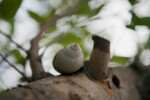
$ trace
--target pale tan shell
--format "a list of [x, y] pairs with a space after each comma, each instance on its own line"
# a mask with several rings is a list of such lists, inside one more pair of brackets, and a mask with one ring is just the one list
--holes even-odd
[[56, 71], [57, 71], [64, 74], [68, 74], [73, 73], [80, 69], [83, 65], [84, 60], [84, 56], [82, 50], [79, 45], [80, 44], [74, 43], [72, 44], [67, 45], [64, 49], [61, 49], [55, 56], [53, 61], [53, 65]]

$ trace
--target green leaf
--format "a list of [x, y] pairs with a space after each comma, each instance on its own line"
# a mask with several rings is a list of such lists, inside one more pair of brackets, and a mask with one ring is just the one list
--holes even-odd
[[2, 18], [8, 21], [14, 20], [13, 19], [16, 13], [22, 2], [22, 0], [2, 0], [2, 2], [0, 4], [0, 18]]
[[88, 3], [89, 2], [85, 3], [82, 7], [77, 10], [75, 14], [82, 15], [86, 15], [90, 13], [90, 8], [88, 4]]
[[139, 0], [127, 0], [129, 1], [131, 5], [133, 5], [139, 2]]
[[84, 35], [81, 37], [85, 37], [89, 35], [93, 35], [86, 29], [86, 26], [82, 26], [81, 28], [80, 26], [81, 33], [80, 34]]
[[32, 11], [28, 10], [28, 14], [31, 15], [29, 16], [38, 22], [42, 23], [43, 22], [49, 19], [55, 14], [55, 10], [53, 9], [52, 8], [51, 12], [50, 12], [46, 15], [41, 16], [36, 13]]
[[10, 34], [9, 34], [11, 37], [14, 33], [15, 24], [14, 26], [15, 23], [13, 19], [10, 23], [11, 27]]
[[134, 23], [136, 24], [134, 25], [144, 25], [150, 28], [150, 17], [144, 17], [140, 18], [137, 18]]
[[131, 29], [135, 30], [135, 25], [136, 27], [135, 22], [138, 18], [133, 12], [131, 12], [132, 16], [131, 24], [130, 25], [126, 25], [126, 27]]
[[25, 64], [25, 60], [23, 56], [22, 55], [18, 50], [15, 49], [11, 51], [14, 56], [14, 57], [16, 61], [16, 63], [21, 64], [24, 66]]
[[68, 33], [62, 37], [61, 40], [58, 41], [58, 43], [59, 43], [64, 46], [65, 46], [72, 43], [77, 43], [81, 44], [82, 42], [82, 38], [79, 37], [74, 34], [70, 33]]
[[89, 57], [89, 52], [85, 49], [84, 44], [84, 40], [83, 42], [84, 38], [85, 37], [79, 37], [74, 33], [75, 34], [71, 33], [66, 34], [65, 36], [63, 36], [61, 40], [57, 42], [59, 43], [64, 46], [65, 46], [72, 43], [78, 43], [82, 49], [83, 52], [84, 54], [85, 59], [88, 55]]
[[112, 57], [111, 62], [115, 62], [120, 64], [124, 64], [128, 62], [130, 58], [128, 57], [115, 56], [113, 56], [113, 59]]
[[150, 28], [150, 17], [145, 17], [139, 18], [135, 13], [131, 12], [132, 14], [132, 20], [131, 24], [126, 26], [127, 28], [134, 29], [135, 31], [135, 26], [138, 25], [144, 25]]
[[31, 17], [35, 20], [39, 22], [43, 22], [45, 19], [41, 16], [40, 16], [36, 13], [29, 10], [28, 9], [28, 13], [30, 16]]
[[50, 18], [51, 18], [55, 15], [55, 11], [57, 10], [53, 9], [52, 9], [50, 13], [45, 17]]
[[102, 5], [97, 8], [92, 10], [89, 16], [90, 17], [97, 15], [102, 9], [104, 6], [104, 4]]
[[134, 30], [135, 30], [135, 24], [131, 23], [133, 24], [127, 25], [126, 26], [126, 27], [131, 29]]
[[68, 23], [66, 24], [68, 24], [72, 27], [76, 27], [74, 26], [78, 23], [76, 21], [70, 20], [66, 22]]

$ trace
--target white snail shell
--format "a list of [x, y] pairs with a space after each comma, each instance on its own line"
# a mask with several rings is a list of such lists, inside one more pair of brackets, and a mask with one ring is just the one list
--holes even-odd
[[74, 44], [70, 44], [65, 47], [65, 48], [60, 50], [55, 56], [53, 61], [53, 65], [56, 71], [57, 71], [64, 74], [68, 74], [73, 73], [80, 69], [83, 65], [84, 60], [84, 56], [82, 50], [79, 45], [78, 43], [72, 43]]

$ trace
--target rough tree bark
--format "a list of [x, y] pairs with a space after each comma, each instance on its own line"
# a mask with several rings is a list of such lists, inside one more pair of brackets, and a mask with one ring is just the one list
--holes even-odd
[[[104, 57], [102, 53], [104, 53], [103, 50], [108, 50], [106, 49], [101, 50], [106, 46], [101, 46], [100, 49], [98, 44], [97, 46], [97, 38], [96, 41], [93, 37], [94, 41], [94, 45], [93, 52], [95, 52], [95, 48], [96, 49], [100, 50], [100, 52], [96, 50], [97, 53], [92, 54], [92, 59], [84, 64], [84, 68], [81, 69], [77, 72], [71, 75], [50, 76], [50, 77], [39, 80], [32, 82], [27, 85], [19, 87], [16, 88], [0, 94], [0, 100], [150, 100], [150, 85], [149, 87], [150, 80], [147, 79], [150, 77], [150, 69], [147, 67], [141, 67], [142, 65], [135, 63], [131, 64], [131, 66], [125, 67], [109, 68], [109, 74], [104, 79], [103, 74], [101, 74], [93, 73], [92, 74], [87, 71], [88, 66], [93, 66], [93, 55], [97, 54], [100, 57]], [[95, 63], [101, 65], [95, 68], [99, 68], [96, 70], [100, 70], [100, 73], [106, 72], [106, 68], [108, 66], [101, 66], [102, 65], [106, 65], [108, 64], [97, 63], [97, 59]], [[97, 79], [97, 75], [102, 78]], [[107, 60], [103, 62], [107, 63]], [[98, 57], [95, 58], [98, 59]], [[106, 60], [108, 59], [103, 59]]]
[[[150, 75], [139, 75], [130, 67], [126, 67], [128, 68], [116, 68], [112, 69], [112, 73], [107, 80], [103, 81], [99, 80], [90, 79], [85, 75], [83, 71], [80, 71], [74, 74], [67, 76], [62, 75], [60, 76], [53, 76], [36, 81], [28, 84], [28, 85], [7, 91], [7, 92], [0, 94], [0, 100], [148, 100], [150, 99], [148, 93], [149, 89], [149, 84], [148, 84], [149, 80], [147, 80]], [[144, 88], [146, 88], [145, 92]], [[146, 81], [148, 82], [143, 82]], [[145, 84], [146, 84], [148, 85], [144, 85]], [[144, 92], [146, 93], [141, 93]]]

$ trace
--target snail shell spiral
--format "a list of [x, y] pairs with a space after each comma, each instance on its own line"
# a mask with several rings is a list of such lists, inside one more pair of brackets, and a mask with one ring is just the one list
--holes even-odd
[[84, 60], [84, 56], [82, 50], [79, 45], [78, 43], [75, 43], [67, 45], [64, 49], [62, 49], [59, 51], [58, 52], [55, 56], [53, 62], [54, 69], [59, 72], [63, 74], [70, 74], [75, 72], [80, 69], [83, 65]]

